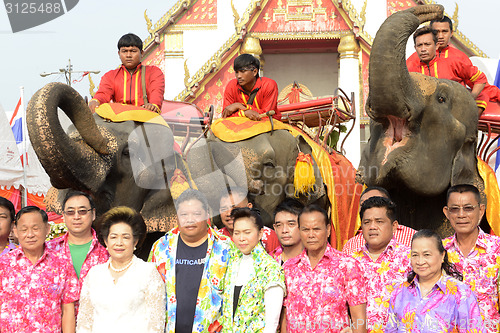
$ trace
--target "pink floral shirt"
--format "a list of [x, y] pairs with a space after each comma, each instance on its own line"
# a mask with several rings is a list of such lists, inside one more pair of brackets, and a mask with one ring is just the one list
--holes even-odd
[[499, 280], [500, 276], [500, 237], [489, 235], [480, 230], [475, 246], [467, 256], [463, 255], [458, 246], [455, 235], [443, 240], [444, 247], [448, 252], [449, 259], [463, 275], [463, 280], [471, 289], [476, 295], [487, 332], [499, 332], [500, 327], [499, 300], [500, 284]]
[[36, 332], [48, 333], [61, 332], [62, 304], [72, 303], [78, 300], [79, 296], [78, 282], [72, 265], [64, 257], [53, 251], [46, 248], [41, 258], [34, 265], [26, 258], [21, 247], [5, 255], [0, 257], [0, 326], [3, 333]]
[[349, 324], [347, 310], [348, 306], [354, 306], [366, 303], [366, 283], [358, 263], [355, 259], [349, 257], [334, 249], [328, 244], [323, 257], [313, 270], [305, 249], [298, 257], [289, 259], [284, 265], [287, 292], [287, 296], [284, 302], [287, 318], [287, 332], [292, 333], [298, 332], [302, 333], [309, 332], [313, 333], [339, 332]]
[[[80, 273], [79, 286], [79, 290], [80, 290], [84, 279], [90, 269], [94, 266], [98, 264], [106, 263], [109, 257], [109, 255], [105, 247], [100, 244], [96, 236], [96, 232], [92, 228], [92, 242], [89, 251], [83, 264]], [[49, 241], [46, 243], [47, 247], [63, 255], [68, 261], [72, 266], [72, 261], [68, 241], [68, 232], [62, 236]]]
[[374, 333], [383, 331], [387, 322], [388, 316], [389, 301], [391, 296], [391, 292], [400, 284], [406, 280], [408, 271], [411, 271], [410, 260], [410, 248], [398, 242], [393, 238], [384, 250], [374, 262], [369, 255], [368, 249], [366, 245], [360, 248], [352, 255], [359, 263], [367, 284], [367, 305], [366, 310], [367, 326], [368, 330]]

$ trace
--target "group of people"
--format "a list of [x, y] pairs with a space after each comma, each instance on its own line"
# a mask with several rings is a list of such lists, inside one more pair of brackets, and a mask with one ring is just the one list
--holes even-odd
[[457, 82], [470, 89], [470, 93], [476, 101], [479, 115], [485, 110], [489, 101], [500, 102], [500, 90], [495, 86], [489, 84], [484, 73], [479, 70], [463, 52], [450, 45], [450, 40], [453, 34], [453, 25], [451, 20], [446, 15], [442, 19], [430, 21], [430, 24], [417, 29], [413, 36], [415, 51], [407, 60], [407, 67], [410, 72], [418, 72], [430, 76], [442, 79], [449, 79]]
[[[454, 235], [443, 240], [433, 230], [414, 231], [408, 246], [397, 240], [396, 233], [401, 230], [396, 218], [396, 206], [384, 188], [368, 187], [360, 197], [361, 234], [365, 243], [353, 251], [346, 246], [342, 252], [332, 248], [329, 242], [331, 227], [327, 211], [316, 205], [304, 206], [295, 199], [287, 199], [276, 207], [273, 228], [265, 227], [258, 211], [252, 207], [244, 189], [234, 188], [220, 198], [220, 214], [225, 230], [218, 229], [212, 224], [208, 202], [200, 191], [185, 190], [176, 201], [178, 226], [154, 243], [147, 263], [133, 255], [146, 236], [146, 226], [140, 214], [128, 207], [114, 207], [95, 221], [95, 204], [87, 193], [70, 191], [62, 202], [68, 233], [51, 241], [45, 241], [49, 231], [46, 212], [34, 206], [23, 207], [14, 217], [14, 206], [6, 198], [0, 198], [0, 238], [6, 249], [0, 257], [0, 332], [261, 332], [498, 332], [500, 328], [499, 302], [500, 238], [485, 233], [478, 227], [486, 208], [476, 187], [469, 185], [455, 185], [447, 191], [447, 205], [442, 209], [455, 231]], [[12, 227], [19, 241], [19, 247], [5, 239]]]

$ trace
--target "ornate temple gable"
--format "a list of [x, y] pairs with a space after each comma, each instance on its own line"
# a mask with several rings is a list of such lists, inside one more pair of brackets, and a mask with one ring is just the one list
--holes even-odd
[[[469, 56], [476, 56], [483, 57], [487, 58], [487, 55], [481, 50], [461, 32], [457, 29], [458, 23], [458, 6], [457, 4], [453, 15], [449, 15], [445, 12], [446, 16], [450, 17], [453, 22], [454, 27], [454, 31], [452, 39], [452, 44], [458, 48]], [[410, 7], [415, 6], [419, 4], [437, 4], [437, 2], [433, 0], [387, 0], [387, 15], [389, 16], [398, 11], [404, 10]]]
[[312, 32], [321, 34], [326, 32], [351, 30], [340, 14], [339, 9], [335, 7], [331, 0], [269, 0], [260, 14], [253, 19], [249, 26], [251, 31], [252, 35], [261, 33], [284, 35], [289, 34], [288, 39], [296, 39], [296, 35], [302, 33]]
[[176, 23], [172, 30], [196, 30], [201, 29], [206, 30], [211, 28], [214, 29], [216, 28], [217, 20], [217, 0], [194, 0], [196, 1], [180, 18]]
[[163, 31], [170, 25], [174, 24], [177, 19], [187, 10], [189, 9], [195, 0], [178, 0], [170, 9], [167, 13], [165, 13], [153, 26], [152, 21], [148, 18], [146, 10], [144, 14], [147, 25], [147, 29], [150, 34], [146, 39], [143, 44], [143, 48], [145, 51], [149, 51], [149, 49], [160, 42], [160, 36]]
[[[228, 39], [220, 49], [192, 76], [186, 82], [186, 88], [174, 99], [198, 103], [202, 109], [206, 108], [206, 101], [221, 94], [226, 83], [233, 75], [227, 76], [228, 70], [221, 69], [222, 63], [229, 67], [237, 53], [238, 46], [245, 36], [257, 37], [262, 40], [289, 40], [322, 39], [326, 40], [339, 39], [350, 31], [354, 31], [360, 42], [369, 48], [373, 39], [364, 30], [366, 2], [359, 15], [349, 0], [252, 0], [241, 16], [233, 7], [233, 11], [236, 33]], [[213, 78], [220, 71], [224, 72], [226, 76]], [[217, 99], [216, 110], [223, 105]]]
[[164, 67], [165, 59], [165, 44], [164, 35], [161, 35], [159, 39], [159, 44], [157, 44], [155, 48], [151, 48], [146, 52], [145, 52], [143, 57], [142, 59], [142, 63], [146, 65], [153, 65], [158, 67], [161, 69], [165, 68]]

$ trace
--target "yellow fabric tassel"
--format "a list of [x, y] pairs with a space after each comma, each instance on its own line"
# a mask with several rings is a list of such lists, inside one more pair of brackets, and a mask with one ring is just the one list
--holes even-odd
[[306, 194], [313, 189], [316, 181], [312, 162], [312, 158], [310, 154], [305, 154], [300, 151], [296, 161], [294, 176], [294, 187], [295, 189], [294, 196], [297, 197], [301, 194]]
[[186, 190], [190, 188], [190, 186], [186, 178], [183, 174], [181, 170], [177, 168], [177, 169], [174, 170], [174, 174], [172, 178], [170, 180], [170, 190], [172, 198], [175, 200]]

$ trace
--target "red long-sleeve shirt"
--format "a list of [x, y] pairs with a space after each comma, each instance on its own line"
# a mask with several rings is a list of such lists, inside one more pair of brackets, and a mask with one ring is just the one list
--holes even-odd
[[[420, 61], [416, 52], [407, 59], [407, 65], [409, 72], [417, 72], [438, 78], [449, 79], [457, 82], [472, 89], [475, 84], [487, 83], [487, 79], [484, 73], [477, 68], [463, 52], [453, 47], [447, 46], [441, 50], [437, 50], [435, 58], [431, 60], [428, 64]], [[489, 97], [487, 93], [483, 90], [476, 99], [476, 103], [478, 107], [486, 108]]]
[[141, 72], [145, 67], [146, 73], [145, 77], [148, 102], [155, 105], [160, 108], [164, 99], [165, 79], [163, 72], [157, 66], [142, 66], [140, 63], [132, 75], [122, 64], [119, 68], [107, 72], [102, 78], [100, 82], [99, 88], [93, 98], [98, 100], [101, 103], [115, 102], [139, 106], [144, 105], [141, 76]]
[[[248, 107], [253, 110], [257, 111], [259, 114], [263, 114], [271, 110], [275, 111], [274, 119], [281, 120], [281, 114], [277, 108], [277, 99], [279, 93], [277, 83], [272, 79], [264, 77], [258, 77], [253, 89], [259, 89], [254, 100], [253, 104]], [[236, 79], [232, 79], [227, 85], [224, 94], [224, 98], [223, 109], [232, 104], [238, 102], [248, 106], [247, 102], [249, 98], [249, 93], [245, 91], [238, 83]], [[237, 112], [236, 112], [231, 116], [237, 116]]]

